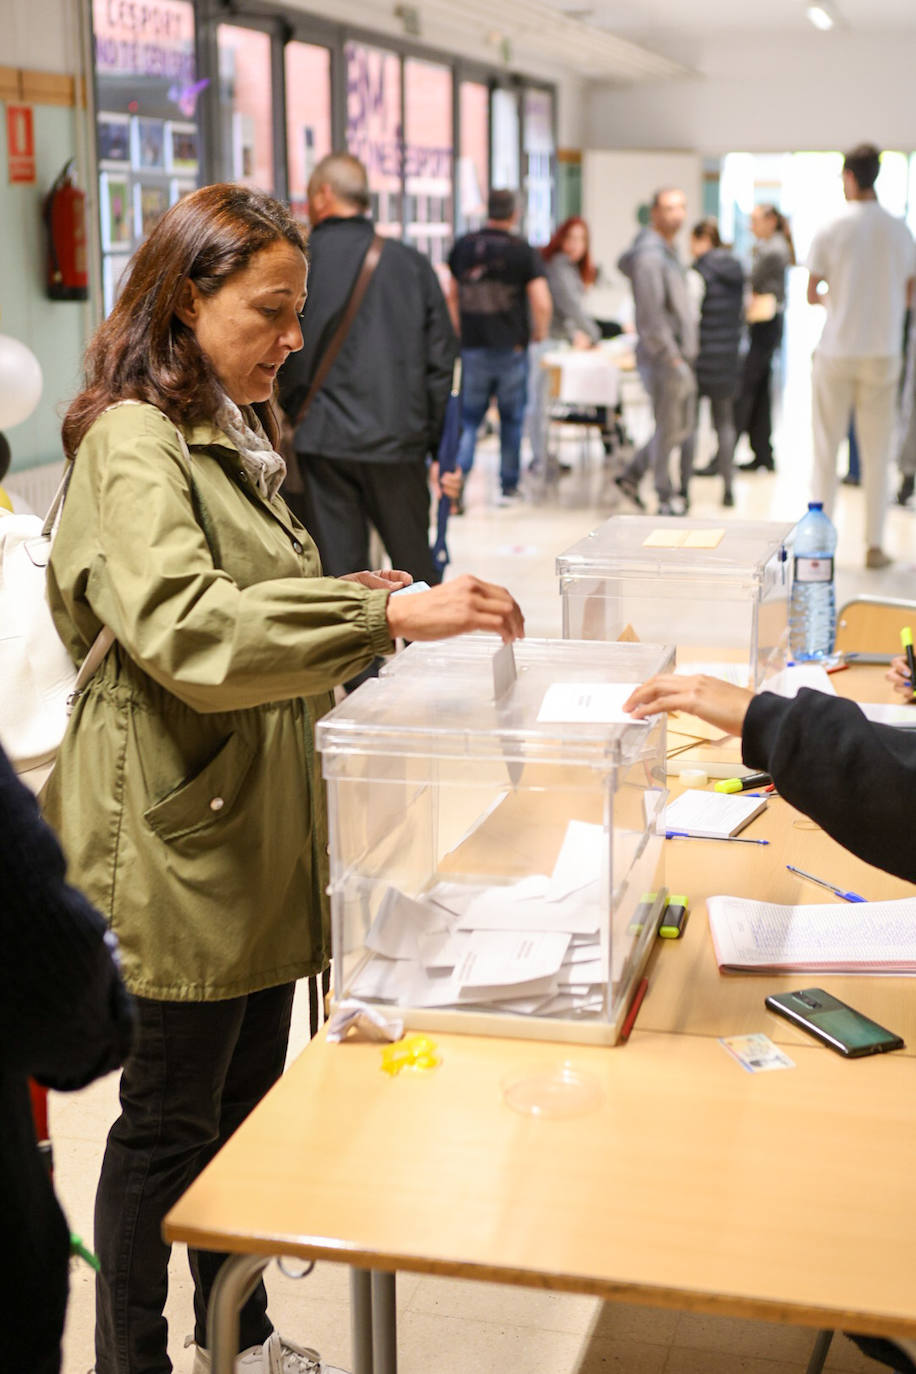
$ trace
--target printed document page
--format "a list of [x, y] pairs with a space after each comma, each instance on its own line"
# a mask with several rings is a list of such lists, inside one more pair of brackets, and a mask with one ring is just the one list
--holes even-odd
[[916, 973], [916, 897], [873, 903], [831, 903], [791, 906], [758, 902], [727, 896], [715, 896], [707, 900], [709, 922], [719, 968], [737, 970], [773, 969], [806, 971]]

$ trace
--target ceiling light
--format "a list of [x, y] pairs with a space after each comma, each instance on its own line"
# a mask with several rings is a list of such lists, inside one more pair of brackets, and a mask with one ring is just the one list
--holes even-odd
[[824, 2], [808, 4], [805, 12], [810, 22], [818, 29], [822, 31], [830, 30], [835, 26], [836, 20], [835, 15]]

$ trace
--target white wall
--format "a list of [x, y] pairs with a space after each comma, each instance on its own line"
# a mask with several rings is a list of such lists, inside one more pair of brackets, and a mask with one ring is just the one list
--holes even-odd
[[[668, 186], [684, 189], [688, 206], [685, 229], [700, 216], [702, 208], [702, 160], [697, 154], [673, 152], [626, 152], [588, 151], [583, 158], [583, 215], [590, 227], [592, 256], [602, 270], [601, 282], [592, 292], [589, 307], [600, 317], [629, 319], [632, 313], [628, 281], [616, 269], [617, 260], [640, 228], [636, 218], [639, 207], [649, 202], [654, 191]], [[679, 246], [684, 257], [687, 247], [683, 241]]]
[[85, 0], [0, 0], [0, 12], [2, 16], [2, 46], [0, 50], [0, 62], [11, 67], [72, 74], [79, 70], [78, 6]]
[[730, 151], [840, 150], [864, 140], [907, 151], [916, 149], [916, 101], [913, 97], [916, 33], [894, 34], [840, 31], [821, 34], [812, 29], [795, 35], [725, 35], [666, 50], [667, 55], [686, 62], [698, 72], [695, 77], [622, 89], [592, 85], [587, 98], [585, 145], [594, 148], [689, 148], [712, 154]]

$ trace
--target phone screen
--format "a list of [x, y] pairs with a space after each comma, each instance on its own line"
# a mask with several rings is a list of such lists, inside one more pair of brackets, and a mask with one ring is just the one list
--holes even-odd
[[853, 1055], [871, 1050], [904, 1047], [899, 1037], [819, 988], [813, 988], [766, 998], [766, 1003], [772, 1009], [788, 1016], [793, 1021], [838, 1043]]

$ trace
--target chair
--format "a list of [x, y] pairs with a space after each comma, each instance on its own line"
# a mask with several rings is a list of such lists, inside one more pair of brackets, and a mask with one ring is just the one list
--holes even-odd
[[867, 654], [875, 662], [888, 661], [900, 650], [900, 630], [916, 621], [916, 602], [912, 601], [863, 596], [846, 603], [839, 611], [837, 617], [836, 650], [851, 653]]

